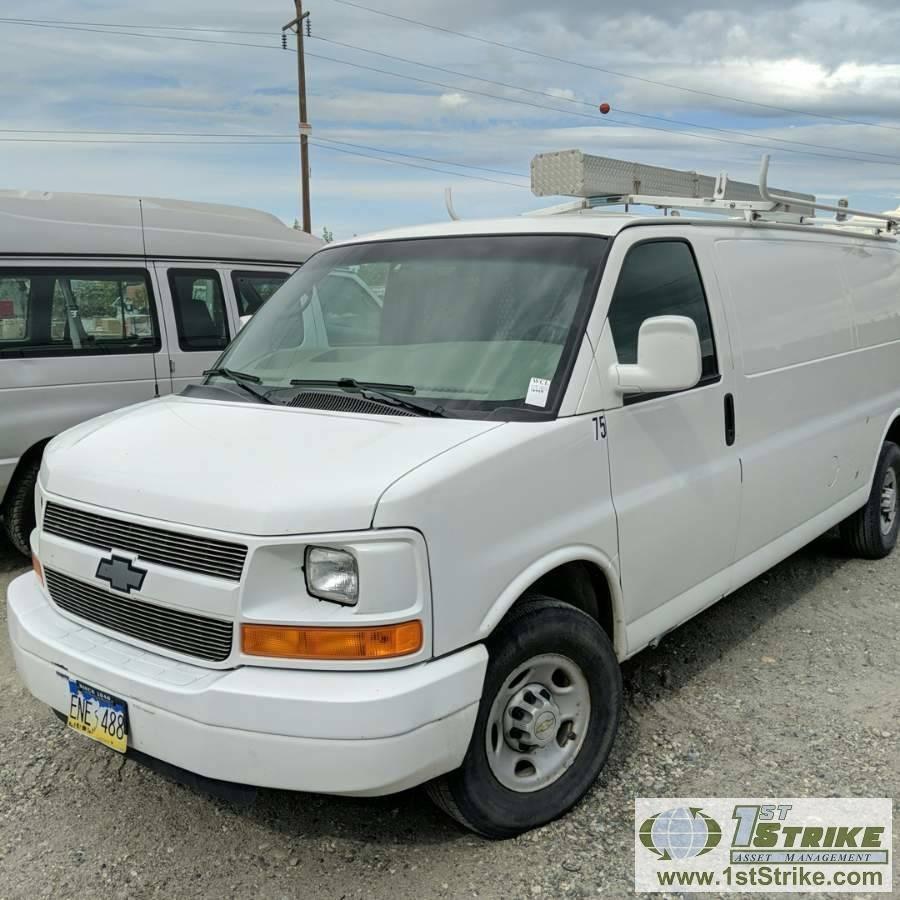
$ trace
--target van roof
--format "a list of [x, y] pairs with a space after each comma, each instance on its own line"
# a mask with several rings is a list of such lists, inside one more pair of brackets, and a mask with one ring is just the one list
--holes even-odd
[[450, 236], [474, 236], [516, 234], [571, 234], [613, 237], [624, 229], [637, 225], [659, 227], [689, 225], [693, 227], [736, 228], [751, 230], [784, 231], [825, 240], [841, 239], [845, 242], [871, 241], [896, 242], [895, 236], [870, 234], [847, 227], [829, 227], [829, 223], [805, 224], [766, 221], [748, 222], [742, 218], [704, 216], [683, 214], [666, 216], [584, 209], [549, 215], [541, 210], [513, 217], [477, 219], [462, 219], [387, 230], [359, 236], [339, 243], [347, 244], [364, 242]]
[[302, 263], [323, 244], [320, 239], [288, 227], [272, 214], [244, 207], [147, 197], [32, 191], [0, 190], [0, 255], [49, 255], [144, 256]]
[[447, 236], [556, 233], [609, 236], [613, 236], [625, 227], [639, 221], [653, 221], [662, 218], [623, 214], [596, 213], [590, 212], [548, 216], [531, 214], [504, 218], [464, 219], [391, 229], [354, 237], [341, 243], [353, 243], [396, 239]]

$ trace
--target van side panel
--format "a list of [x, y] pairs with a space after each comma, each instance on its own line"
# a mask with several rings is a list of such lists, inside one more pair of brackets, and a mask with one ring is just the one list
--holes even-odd
[[[79, 359], [71, 357], [57, 360], [39, 359], [0, 359], [0, 500], [5, 492], [20, 457], [37, 443], [53, 436], [85, 420], [120, 407], [154, 398], [155, 390], [152, 354], [130, 357], [94, 357]], [[99, 367], [91, 376], [85, 371], [93, 366]], [[122, 359], [128, 360], [124, 367], [116, 364]]]
[[779, 235], [777, 239], [756, 236], [716, 241], [716, 263], [729, 303], [738, 374], [735, 397], [737, 436], [743, 471], [741, 524], [735, 557], [739, 560], [842, 501], [861, 486], [867, 474], [862, 471], [865, 419], [864, 406], [870, 376], [855, 350], [855, 333], [851, 304], [842, 274], [842, 261], [849, 248], [836, 242]]
[[[900, 340], [900, 251], [892, 247], [874, 245], [842, 248], [841, 264], [846, 285], [849, 291], [857, 335], [857, 345], [862, 348], [871, 348], [894, 344]], [[886, 393], [893, 395], [899, 367], [895, 365], [890, 371], [882, 373], [889, 379], [879, 385], [872, 384], [873, 392], [882, 395]]]
[[[16, 343], [0, 340], [0, 434], [0, 501], [4, 496], [21, 457], [36, 445], [85, 420], [117, 408], [153, 398], [157, 391], [157, 370], [165, 358], [165, 345], [155, 322], [153, 328], [159, 339], [155, 347], [130, 347], [127, 340], [81, 352], [60, 336], [57, 345], [46, 347], [40, 343], [22, 346], [21, 335], [15, 335]], [[5, 256], [0, 262], [0, 275], [14, 273], [28, 279], [59, 273], [89, 282], [97, 272], [103, 277], [119, 272], [147, 278], [145, 261], [110, 259], [18, 259]], [[39, 304], [33, 310], [30, 299], [25, 315], [27, 340], [33, 339], [32, 329], [48, 308]], [[96, 323], [97, 334], [102, 334], [109, 321], [103, 313], [88, 313], [91, 333]], [[148, 301], [158, 320], [158, 299], [151, 290]]]
[[847, 248], [842, 258], [843, 275], [849, 290], [856, 329], [857, 343], [864, 358], [859, 367], [865, 372], [860, 401], [864, 420], [861, 469], [867, 488], [873, 474], [884, 435], [893, 420], [900, 412], [900, 252], [893, 246], [868, 245]]

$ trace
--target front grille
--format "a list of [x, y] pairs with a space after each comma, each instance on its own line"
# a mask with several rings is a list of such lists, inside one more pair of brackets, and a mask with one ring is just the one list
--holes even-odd
[[134, 553], [144, 560], [169, 567], [235, 581], [240, 580], [248, 548], [240, 544], [188, 535], [167, 530], [128, 522], [78, 510], [49, 501], [44, 514], [43, 531], [105, 550], [117, 549]]
[[51, 598], [57, 606], [73, 615], [121, 634], [144, 642], [205, 660], [219, 662], [226, 660], [231, 653], [233, 634], [232, 623], [164, 607], [128, 596], [120, 596], [46, 568], [44, 572]]
[[311, 391], [303, 391], [291, 400], [287, 405], [292, 407], [366, 414], [403, 416], [415, 416], [416, 414], [401, 407], [375, 402], [362, 397], [345, 394]]

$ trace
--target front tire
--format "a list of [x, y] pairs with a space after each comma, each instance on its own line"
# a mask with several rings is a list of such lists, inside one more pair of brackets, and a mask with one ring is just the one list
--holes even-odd
[[16, 475], [14, 481], [10, 484], [3, 507], [4, 527], [11, 543], [19, 552], [28, 557], [31, 555], [30, 535], [35, 526], [35, 490], [41, 463], [40, 457], [25, 464]]
[[609, 755], [621, 715], [622, 689], [619, 665], [608, 636], [594, 619], [574, 607], [549, 598], [535, 597], [512, 611], [488, 642], [489, 660], [479, 711], [469, 748], [460, 768], [428, 785], [429, 794], [439, 807], [469, 829], [489, 838], [508, 838], [544, 824], [564, 814], [582, 798], [594, 782]]
[[840, 524], [840, 535], [849, 552], [856, 556], [867, 559], [880, 559], [886, 557], [895, 548], [900, 528], [900, 516], [898, 512], [898, 497], [900, 486], [900, 447], [892, 442], [884, 442], [880, 453], [867, 504]]

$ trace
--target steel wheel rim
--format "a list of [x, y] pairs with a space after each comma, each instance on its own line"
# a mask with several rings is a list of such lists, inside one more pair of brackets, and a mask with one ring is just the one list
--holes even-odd
[[503, 786], [518, 793], [530, 793], [544, 788], [558, 780], [575, 762], [584, 743], [591, 716], [590, 688], [580, 667], [569, 658], [558, 654], [543, 654], [531, 658], [514, 669], [504, 680], [492, 703], [486, 724], [485, 747], [490, 770]]
[[893, 468], [888, 468], [885, 474], [881, 490], [880, 509], [880, 525], [882, 534], [887, 535], [892, 529], [896, 520], [898, 499], [897, 492], [897, 477]]

